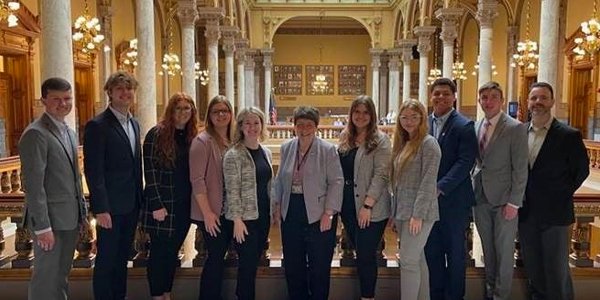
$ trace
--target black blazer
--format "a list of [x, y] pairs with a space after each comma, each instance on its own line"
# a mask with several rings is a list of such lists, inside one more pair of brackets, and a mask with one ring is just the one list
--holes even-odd
[[[471, 179], [470, 172], [474, 165], [477, 152], [477, 140], [474, 128], [474, 122], [456, 111], [452, 111], [445, 123], [438, 137], [438, 143], [441, 149], [442, 155], [439, 168], [437, 182], [437, 188], [443, 192], [439, 198], [439, 208], [451, 207], [455, 208], [462, 207], [468, 208], [475, 204], [475, 198]], [[430, 114], [429, 119], [430, 134], [433, 135], [432, 128], [433, 119]]]
[[90, 196], [90, 203], [91, 209], [94, 214], [109, 212], [115, 215], [127, 214], [138, 208], [142, 200], [142, 165], [140, 139], [140, 130], [138, 122], [132, 118], [132, 122], [136, 140], [135, 153], [132, 153], [129, 139], [115, 115], [107, 108], [104, 112], [90, 120], [85, 126], [83, 150], [84, 154], [84, 169]]
[[[589, 160], [586, 149], [579, 131], [554, 119], [534, 164], [529, 170], [529, 175], [525, 195], [524, 203], [519, 215], [520, 221], [526, 221], [532, 218], [537, 224], [561, 226], [572, 224], [574, 219], [573, 195], [589, 174]], [[531, 123], [526, 123], [528, 129]]]

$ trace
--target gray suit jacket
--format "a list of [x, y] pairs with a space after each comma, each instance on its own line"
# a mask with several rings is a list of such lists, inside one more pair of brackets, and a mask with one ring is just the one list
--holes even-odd
[[[303, 177], [303, 191], [309, 224], [318, 221], [326, 209], [330, 209], [336, 212], [341, 211], [343, 192], [343, 184], [344, 178], [338, 154], [334, 145], [319, 138], [315, 137], [305, 162]], [[272, 191], [271, 198], [273, 203], [281, 204], [281, 211], [283, 219], [285, 220], [287, 213], [291, 191], [292, 177], [298, 150], [298, 139], [296, 138], [282, 144], [280, 154], [281, 154], [280, 165], [277, 175], [272, 185]]]
[[391, 144], [387, 135], [382, 132], [377, 133], [378, 146], [370, 153], [366, 154], [366, 147], [363, 145], [358, 148], [354, 163], [354, 184], [355, 204], [357, 212], [363, 207], [365, 197], [369, 196], [376, 200], [375, 204], [372, 211], [371, 220], [375, 222], [387, 219], [390, 215], [390, 195], [387, 187], [388, 183], [388, 164], [391, 151]]
[[436, 140], [433, 136], [427, 135], [412, 160], [406, 163], [400, 175], [393, 183], [393, 188], [392, 207], [396, 220], [408, 220], [412, 218], [430, 221], [435, 221], [439, 219], [439, 211], [437, 195], [437, 178], [439, 166], [441, 158], [441, 150]]
[[[69, 129], [71, 144], [63, 143], [59, 130], [48, 115], [44, 114], [28, 126], [21, 137], [19, 147], [23, 180], [23, 185], [25, 193], [25, 211], [24, 226], [28, 226], [34, 231], [38, 231], [52, 226], [52, 230], [74, 230], [86, 215], [86, 211], [81, 184], [81, 176], [78, 164], [75, 133]], [[69, 157], [66, 147], [70, 147], [74, 157]]]
[[[484, 153], [478, 153], [475, 167], [473, 173], [474, 189], [477, 203], [484, 203], [485, 199], [493, 206], [498, 206], [510, 203], [519, 207], [522, 206], [523, 200], [528, 174], [528, 139], [526, 126], [502, 112], [492, 136], [489, 141]], [[478, 138], [483, 123], [483, 119], [476, 123], [476, 133]]]

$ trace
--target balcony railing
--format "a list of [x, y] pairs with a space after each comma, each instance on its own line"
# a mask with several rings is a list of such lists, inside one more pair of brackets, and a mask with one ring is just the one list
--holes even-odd
[[[593, 267], [593, 258], [590, 254], [592, 232], [590, 223], [600, 216], [600, 194], [584, 193], [576, 193], [575, 198], [576, 223], [573, 227], [570, 261], [575, 267]], [[0, 159], [0, 183], [1, 187], [0, 202], [0, 222], [9, 217], [18, 224], [22, 221], [24, 196], [21, 186], [20, 173], [20, 162], [18, 157]], [[17, 255], [13, 256], [3, 253], [6, 245], [2, 228], [0, 226], [0, 267], [11, 263], [11, 268], [15, 269], [31, 267], [33, 255], [31, 233], [25, 228], [18, 226], [14, 242]], [[80, 232], [74, 264], [76, 268], [91, 268], [94, 262], [95, 236], [94, 228], [90, 228], [87, 232]], [[397, 272], [397, 250], [399, 246], [396, 236], [387, 229], [378, 251], [378, 255], [380, 266], [392, 268], [390, 274]], [[351, 245], [347, 241], [341, 225], [338, 229], [338, 242], [335, 260], [339, 262], [341, 266], [350, 266], [354, 264], [355, 255]], [[133, 268], [145, 267], [150, 243], [148, 236], [138, 227], [134, 243], [134, 248], [137, 253], [133, 259]], [[201, 231], [197, 230], [194, 237], [194, 247], [197, 252], [193, 260], [193, 266], [202, 266], [206, 256], [203, 239]], [[597, 169], [600, 158], [600, 143], [585, 141], [591, 158], [590, 168]], [[277, 145], [276, 141], [291, 138], [290, 134], [291, 126], [275, 126], [270, 128], [272, 133], [279, 134], [280, 138], [272, 138], [273, 145]], [[276, 258], [268, 254], [281, 249], [274, 249], [273, 242], [265, 246], [262, 262], [263, 266], [272, 266]], [[324, 138], [335, 139], [342, 127], [324, 126], [318, 129]], [[476, 234], [474, 230], [469, 229], [467, 242], [469, 267], [474, 265], [473, 252], [473, 240]], [[227, 256], [228, 265], [232, 266], [236, 265], [236, 254], [231, 248]], [[270, 237], [271, 241], [279, 240], [279, 231], [275, 228], [271, 232]], [[520, 257], [517, 240], [517, 247], [515, 254], [520, 265]], [[392, 127], [384, 127], [389, 135], [392, 131]], [[79, 157], [81, 162], [83, 156], [79, 150]], [[93, 216], [89, 215], [88, 219], [92, 222]], [[595, 260], [600, 262], [600, 256]], [[475, 227], [471, 224], [470, 228]]]

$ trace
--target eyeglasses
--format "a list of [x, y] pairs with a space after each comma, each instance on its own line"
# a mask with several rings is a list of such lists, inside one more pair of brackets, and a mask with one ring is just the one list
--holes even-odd
[[221, 115], [226, 115], [230, 113], [231, 112], [227, 109], [223, 109], [221, 110], [211, 110], [210, 114], [216, 116]]
[[400, 116], [400, 121], [404, 123], [413, 122], [417, 122], [422, 118], [419, 116]]
[[188, 106], [184, 106], [186, 107], [177, 107], [174, 109], [178, 112], [188, 112], [192, 110], [192, 107]]

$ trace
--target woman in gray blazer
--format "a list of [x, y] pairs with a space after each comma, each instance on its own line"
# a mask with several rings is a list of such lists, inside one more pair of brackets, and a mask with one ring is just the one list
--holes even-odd
[[429, 299], [428, 269], [424, 253], [424, 248], [434, 222], [439, 219], [436, 181], [441, 155], [441, 151], [435, 138], [428, 134], [427, 116], [425, 107], [419, 102], [415, 100], [410, 100], [403, 103], [400, 107], [395, 129], [393, 150], [391, 158], [390, 183], [393, 192], [392, 203], [392, 212], [394, 216], [396, 229], [400, 237], [401, 299], [406, 300]]
[[[297, 137], [281, 145], [281, 160], [279, 170], [273, 184], [272, 197], [275, 206], [273, 219], [277, 222], [283, 221], [281, 225], [283, 252], [285, 263], [285, 272], [289, 296], [293, 300], [326, 300], [329, 294], [330, 268], [335, 245], [335, 237], [337, 222], [335, 214], [341, 210], [343, 187], [343, 175], [335, 146], [315, 136], [319, 120], [318, 110], [312, 107], [301, 107], [294, 109], [294, 129]], [[312, 280], [309, 286], [308, 277]]]
[[273, 176], [271, 151], [258, 143], [267, 137], [264, 113], [255, 107], [249, 107], [240, 111], [236, 119], [236, 127], [233, 145], [226, 153], [223, 162], [223, 170], [226, 192], [226, 199], [224, 204], [225, 218], [232, 221], [234, 225], [233, 235], [235, 239], [235, 245], [239, 258], [236, 294], [239, 300], [255, 300], [255, 282], [257, 267], [269, 234], [270, 224], [270, 208], [269, 189], [272, 176]]
[[377, 118], [373, 101], [370, 97], [363, 95], [358, 97], [352, 102], [349, 113], [350, 120], [341, 134], [338, 150], [344, 177], [343, 203], [340, 215], [349, 238], [356, 251], [357, 257], [357, 267], [361, 290], [361, 300], [374, 299], [377, 276], [377, 267], [376, 250], [380, 242], [390, 214], [390, 196], [387, 189], [388, 163], [391, 152], [391, 145], [388, 136], [377, 129]]

